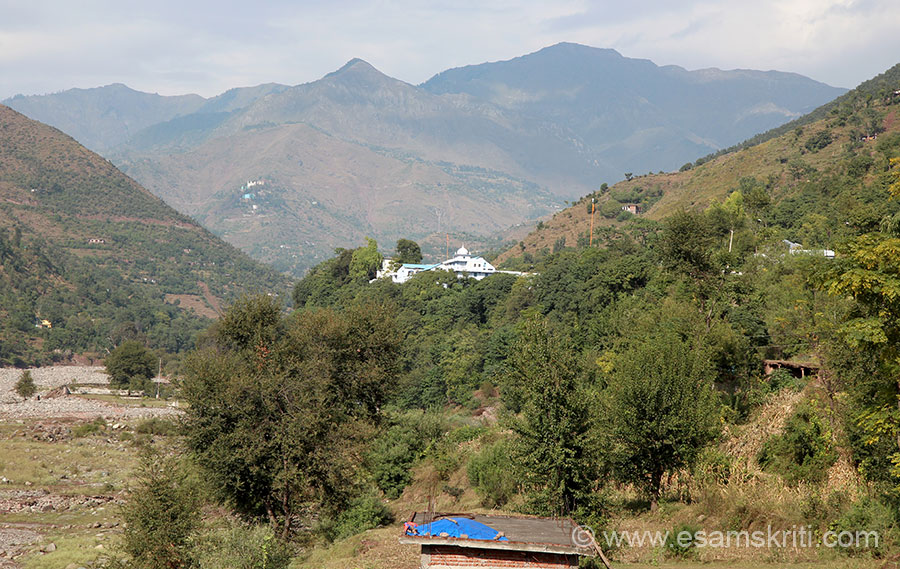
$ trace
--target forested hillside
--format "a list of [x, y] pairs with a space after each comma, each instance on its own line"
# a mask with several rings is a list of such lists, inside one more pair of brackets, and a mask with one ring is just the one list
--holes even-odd
[[195, 336], [228, 301], [249, 290], [285, 291], [286, 279], [255, 262], [165, 204], [117, 170], [111, 164], [53, 128], [31, 120], [6, 107], [0, 106], [0, 260], [0, 364], [22, 364], [65, 359], [75, 353], [88, 352], [101, 355], [125, 339], [138, 338], [153, 347], [172, 353], [192, 348]]
[[[438, 271], [420, 273], [404, 284], [367, 278], [379, 261], [371, 245], [343, 252], [312, 270], [294, 289], [294, 303], [304, 314], [355, 306], [386, 306], [401, 337], [395, 380], [386, 392], [382, 426], [373, 436], [361, 470], [371, 490], [415, 508], [424, 499], [450, 511], [480, 506], [545, 515], [570, 514], [597, 529], [642, 528], [696, 530], [810, 527], [817, 536], [837, 530], [878, 532], [881, 542], [837, 551], [794, 550], [791, 559], [818, 559], [828, 555], [880, 558], [898, 547], [898, 428], [896, 356], [900, 311], [897, 306], [900, 192], [900, 136], [894, 123], [900, 80], [893, 69], [880, 79], [887, 88], [881, 97], [854, 92], [825, 117], [757, 146], [723, 156], [679, 173], [681, 184], [645, 191], [664, 177], [647, 177], [620, 184], [592, 197], [600, 203], [593, 239], [588, 234], [590, 198], [554, 218], [505, 256], [507, 265], [532, 270], [532, 276], [494, 275], [477, 282]], [[671, 547], [660, 555], [711, 560], [727, 553]], [[648, 560], [648, 550], [623, 548], [612, 553], [621, 559]], [[652, 215], [622, 215], [621, 203], [642, 203]], [[765, 552], [747, 550], [738, 555], [761, 560]], [[686, 187], [705, 193], [691, 201]]]

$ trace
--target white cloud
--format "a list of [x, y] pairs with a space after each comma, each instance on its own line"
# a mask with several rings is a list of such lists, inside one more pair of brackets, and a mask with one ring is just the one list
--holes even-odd
[[274, 81], [291, 84], [315, 80], [353, 57], [362, 57], [389, 75], [415, 84], [448, 67], [515, 57], [563, 40], [618, 49], [623, 55], [650, 59], [659, 64], [675, 64], [692, 69], [706, 67], [792, 70], [835, 85], [852, 86], [895, 64], [900, 45], [895, 23], [900, 21], [900, 4], [890, 0], [703, 0], [676, 3], [669, 0], [596, 1], [564, 0], [554, 2], [499, 0], [487, 3], [473, 0], [426, 2], [407, 0], [317, 0], [252, 3], [166, 0], [142, 3], [96, 0], [81, 2], [0, 0], [0, 99], [16, 93], [36, 93], [122, 82], [135, 88], [169, 94], [195, 92], [209, 96], [234, 86]]

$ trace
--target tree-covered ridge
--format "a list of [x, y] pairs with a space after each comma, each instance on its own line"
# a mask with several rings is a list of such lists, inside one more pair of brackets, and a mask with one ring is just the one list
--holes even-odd
[[192, 347], [195, 334], [209, 322], [176, 304], [193, 299], [213, 314], [221, 303], [249, 290], [284, 291], [287, 280], [271, 270], [263, 267], [164, 204], [104, 160], [55, 129], [30, 120], [6, 107], [0, 107], [0, 210], [0, 317], [0, 363], [15, 364], [62, 358], [74, 352], [104, 353], [125, 339], [138, 338], [155, 348], [175, 353]]

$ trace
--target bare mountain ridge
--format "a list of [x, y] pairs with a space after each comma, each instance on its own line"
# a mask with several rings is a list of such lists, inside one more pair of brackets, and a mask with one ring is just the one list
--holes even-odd
[[[225, 105], [228, 93], [202, 104], [193, 112], [175, 112], [104, 151], [114, 162], [154, 192], [229, 241], [284, 270], [301, 272], [337, 247], [356, 245], [364, 234], [376, 237], [385, 245], [398, 235], [421, 239], [436, 233], [466, 233], [483, 236], [496, 229], [523, 223], [554, 210], [560, 200], [584, 194], [631, 171], [670, 169], [783, 122], [836, 96], [842, 91], [790, 73], [685, 69], [622, 57], [618, 52], [561, 43], [513, 60], [444, 71], [418, 87], [387, 76], [358, 58], [319, 80], [291, 87], [272, 85], [240, 90]], [[264, 204], [240, 200], [240, 188], [248, 179], [266, 179], [273, 190]], [[39, 98], [27, 98], [33, 114], [40, 112]]]

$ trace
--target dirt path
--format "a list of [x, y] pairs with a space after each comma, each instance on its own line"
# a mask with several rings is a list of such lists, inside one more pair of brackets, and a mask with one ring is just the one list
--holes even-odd
[[211, 292], [207, 284], [201, 281], [198, 281], [198, 285], [202, 293], [204, 298], [211, 308], [216, 312], [217, 316], [221, 317], [224, 312], [223, 311], [220, 304], [219, 299], [214, 296]]

